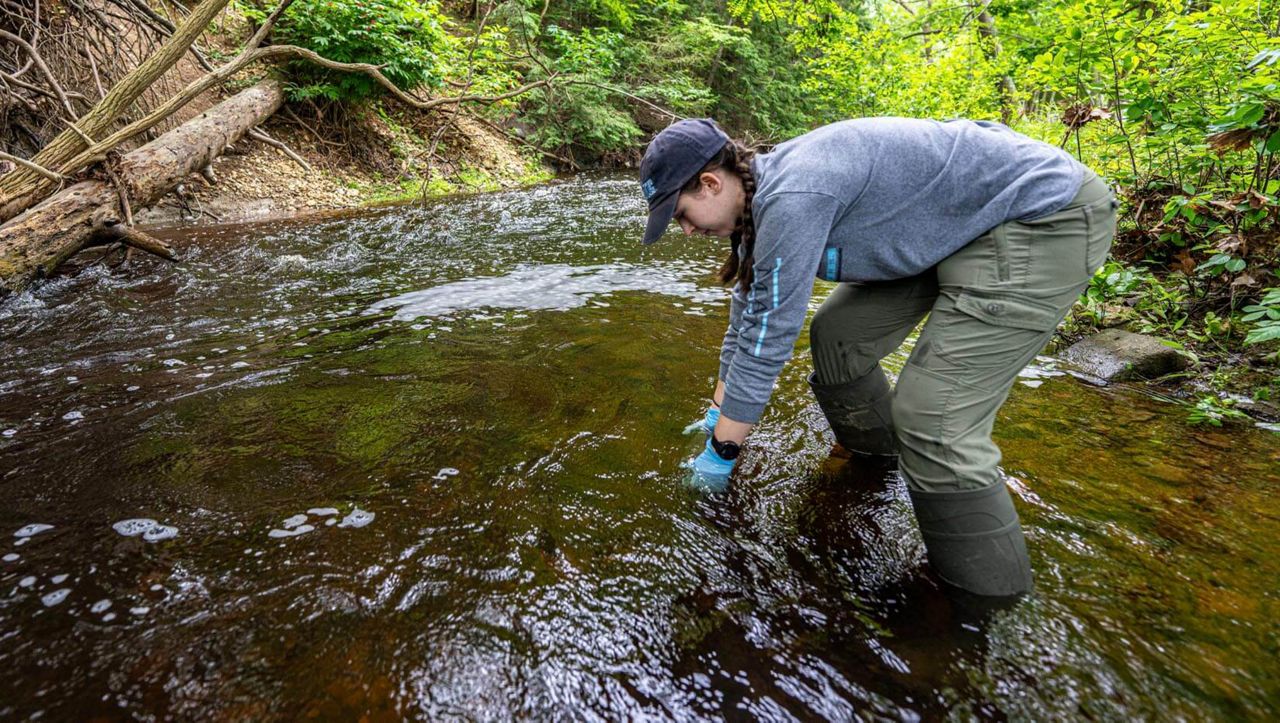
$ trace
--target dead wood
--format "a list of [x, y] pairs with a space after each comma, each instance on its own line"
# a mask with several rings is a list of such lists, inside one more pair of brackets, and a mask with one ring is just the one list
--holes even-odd
[[[65, 163], [93, 143], [86, 143], [84, 137], [97, 138], [105, 134], [129, 108], [135, 100], [184, 55], [214, 17], [228, 4], [229, 0], [202, 0], [164, 44], [110, 89], [105, 98], [79, 119], [73, 127], [62, 132], [30, 160], [36, 164], [51, 170], [64, 168]], [[22, 167], [0, 178], [0, 221], [5, 221], [35, 204], [53, 188], [54, 182], [26, 167]]]
[[284, 100], [283, 85], [279, 80], [266, 80], [236, 95], [138, 149], [122, 156], [112, 170], [121, 180], [119, 189], [109, 181], [93, 179], [74, 184], [0, 226], [0, 297], [20, 290], [48, 273], [106, 232], [129, 242], [116, 228], [125, 222], [125, 204], [138, 208], [153, 204], [190, 175], [211, 162], [221, 151], [274, 113]]

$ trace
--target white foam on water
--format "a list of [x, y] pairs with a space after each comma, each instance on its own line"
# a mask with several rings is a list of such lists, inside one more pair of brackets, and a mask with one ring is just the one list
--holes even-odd
[[338, 523], [338, 520], [335, 518], [330, 518], [325, 521], [325, 525], [328, 526], [332, 526]]
[[459, 470], [455, 468], [447, 467], [442, 469], [432, 478], [438, 480], [442, 480], [455, 475], [459, 474]]
[[129, 613], [136, 615], [143, 615], [147, 614], [150, 610], [150, 608], [146, 606], [139, 606], [130, 608]]
[[376, 517], [375, 513], [365, 511], [355, 508], [352, 512], [345, 516], [338, 527], [351, 528], [361, 528], [371, 523]]
[[324, 516], [338, 515], [340, 512], [337, 508], [329, 507], [318, 507], [316, 508], [311, 508], [307, 510], [307, 515]]
[[15, 547], [24, 545], [32, 538], [26, 537], [17, 538], [14, 544]]
[[62, 583], [70, 577], [66, 574], [59, 574], [51, 577], [51, 582], [56, 585]]
[[568, 310], [583, 307], [595, 297], [623, 291], [643, 291], [680, 297], [702, 302], [723, 300], [725, 291], [702, 288], [667, 269], [621, 264], [605, 264], [588, 266], [550, 265], [523, 265], [505, 276], [474, 278], [450, 283], [381, 300], [368, 307], [369, 313], [398, 308], [393, 319], [400, 321], [412, 321], [422, 317], [436, 317], [484, 308], [531, 310]]
[[234, 369], [245, 368], [250, 366], [250, 364], [246, 362], [242, 361], [238, 361], [231, 364], [230, 368]]
[[112, 525], [113, 529], [120, 534], [127, 537], [132, 537], [140, 535], [158, 524], [155, 520], [148, 518], [135, 518], [117, 522]]
[[1, 559], [5, 562], [14, 562], [20, 559], [20, 555], [14, 553], [10, 553], [5, 555]]
[[307, 514], [299, 514], [288, 518], [282, 522], [282, 527], [287, 530], [298, 527], [306, 522], [307, 518]]
[[110, 622], [116, 618], [116, 613], [108, 613], [102, 617], [102, 622]]
[[170, 358], [162, 361], [163, 366], [171, 367], [186, 366], [188, 363], [178, 359]]
[[315, 530], [313, 525], [303, 524], [291, 530], [285, 529], [272, 529], [267, 535], [272, 538], [281, 538], [294, 537]]
[[1023, 380], [1019, 382], [1023, 385], [1032, 388], [1038, 388], [1043, 384], [1043, 380], [1037, 379], [1033, 379], [1031, 380]]
[[18, 586], [24, 588], [29, 588], [33, 586], [38, 579], [34, 576], [26, 576], [19, 581]]
[[12, 428], [4, 430], [1, 434], [5, 437], [12, 437], [17, 434], [17, 430]]
[[135, 537], [141, 535], [146, 542], [156, 542], [174, 538], [179, 534], [178, 528], [161, 524], [150, 518], [134, 518], [117, 522], [112, 525], [113, 529], [120, 534], [127, 537]]
[[90, 612], [95, 614], [103, 612], [109, 609], [113, 604], [111, 600], [107, 599], [103, 599], [94, 603], [90, 608]]
[[143, 539], [148, 542], [156, 542], [174, 538], [178, 535], [178, 530], [175, 526], [157, 525], [143, 533]]
[[53, 529], [53, 525], [38, 523], [33, 523], [24, 526], [14, 533], [14, 537], [19, 538], [27, 538], [49, 530]]
[[77, 410], [72, 411], [68, 412], [62, 416], [62, 419], [68, 421], [78, 421], [84, 419], [84, 415], [81, 411]]
[[131, 385], [126, 388], [126, 391], [131, 392], [136, 391], [141, 388], [137, 385]]
[[53, 591], [41, 597], [41, 602], [47, 607], [53, 607], [63, 602], [69, 594], [70, 590], [68, 587]]

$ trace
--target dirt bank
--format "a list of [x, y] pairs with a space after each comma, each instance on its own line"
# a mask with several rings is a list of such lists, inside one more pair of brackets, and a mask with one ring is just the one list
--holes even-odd
[[372, 106], [308, 119], [301, 108], [287, 108], [264, 125], [269, 136], [288, 147], [307, 167], [262, 140], [244, 140], [215, 160], [210, 173], [196, 174], [158, 204], [135, 215], [140, 224], [152, 227], [239, 222], [300, 215], [323, 210], [342, 209], [470, 190], [494, 190], [544, 181], [554, 176], [554, 169], [499, 125], [465, 113], [424, 114]]

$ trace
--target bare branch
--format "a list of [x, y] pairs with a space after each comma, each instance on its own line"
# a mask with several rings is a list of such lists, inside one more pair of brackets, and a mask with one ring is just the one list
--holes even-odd
[[36, 49], [24, 39], [17, 35], [4, 30], [0, 28], [0, 38], [6, 39], [25, 50], [41, 72], [46, 78], [50, 86], [62, 104], [71, 119], [76, 120], [78, 116], [71, 105], [69, 99], [56, 78]]
[[308, 162], [295, 152], [286, 144], [272, 137], [260, 128], [252, 129], [247, 133], [248, 137], [252, 138], [279, 150], [309, 173], [314, 171]]
[[16, 164], [22, 166], [39, 174], [50, 180], [61, 183], [66, 180], [66, 178], [37, 164], [25, 159], [0, 151], [0, 160], [5, 160]]

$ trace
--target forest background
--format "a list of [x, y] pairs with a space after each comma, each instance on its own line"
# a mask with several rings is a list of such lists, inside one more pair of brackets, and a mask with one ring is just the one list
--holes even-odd
[[[1280, 393], [1280, 0], [656, 0], [507, 0], [293, 0], [266, 42], [299, 46], [334, 62], [373, 64], [393, 85], [418, 97], [466, 93], [487, 98], [466, 111], [517, 139], [534, 157], [552, 159], [562, 168], [633, 164], [648, 137], [676, 117], [711, 116], [748, 142], [774, 143], [840, 118], [887, 115], [995, 120], [1071, 152], [1117, 187], [1122, 198], [1121, 231], [1110, 260], [1095, 276], [1065, 330], [1069, 338], [1099, 327], [1119, 326], [1156, 334], [1196, 362], [1192, 421], [1217, 425], [1240, 416], [1232, 391], [1266, 401]], [[375, 78], [296, 58], [275, 68], [287, 83], [289, 115], [314, 117], [322, 134], [325, 121], [365, 114], [395, 126], [405, 108]], [[214, 63], [244, 50], [226, 41], [227, 17], [249, 29], [229, 36], [243, 40], [274, 8], [264, 0], [233, 0], [221, 21], [224, 39], [206, 42], [202, 51]], [[35, 25], [84, 10], [86, 0], [46, 1], [43, 22], [35, 0], [0, 0]], [[29, 159], [52, 124], [27, 135], [0, 134], [0, 151]], [[447, 190], [453, 186], [432, 174], [407, 165], [395, 184]], [[229, 91], [252, 83], [243, 73], [227, 82]], [[106, 0], [109, 5], [147, 7], [143, 0]]]

